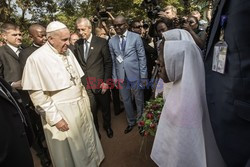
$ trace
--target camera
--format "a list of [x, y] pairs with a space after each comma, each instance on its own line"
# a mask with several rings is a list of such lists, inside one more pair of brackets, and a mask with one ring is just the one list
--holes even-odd
[[100, 20], [104, 21], [108, 20], [109, 16], [108, 12], [112, 11], [113, 7], [109, 6], [110, 7], [106, 7], [102, 5], [101, 5], [96, 8], [96, 9], [98, 13], [98, 16]]
[[150, 24], [148, 22], [144, 21], [143, 22], [143, 27], [144, 29], [148, 29], [150, 26]]
[[187, 24], [187, 19], [182, 17], [183, 18], [179, 18], [178, 23], [179, 21], [179, 25], [182, 27], [186, 22]]
[[99, 19], [98, 20], [98, 16], [95, 15], [92, 20], [94, 23], [98, 23]]
[[152, 21], [153, 20], [157, 18], [158, 18], [158, 14], [161, 10], [160, 6], [158, 4], [157, 0], [144, 0], [141, 5], [141, 7], [145, 8], [147, 13], [148, 19], [149, 17]]
[[154, 4], [152, 5], [157, 6], [158, 3], [157, 0], [144, 0], [143, 3], [148, 4]]

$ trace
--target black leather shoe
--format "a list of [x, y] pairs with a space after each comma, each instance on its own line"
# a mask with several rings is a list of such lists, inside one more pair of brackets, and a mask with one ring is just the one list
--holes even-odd
[[128, 125], [126, 129], [124, 131], [125, 134], [130, 133], [128, 132], [132, 131], [133, 127], [134, 126]]
[[113, 130], [110, 128], [106, 128], [108, 129], [105, 129], [108, 137], [111, 138], [113, 137]]
[[38, 154], [37, 154], [40, 159], [42, 167], [49, 167], [51, 164], [50, 158], [47, 156], [45, 152], [42, 153]]

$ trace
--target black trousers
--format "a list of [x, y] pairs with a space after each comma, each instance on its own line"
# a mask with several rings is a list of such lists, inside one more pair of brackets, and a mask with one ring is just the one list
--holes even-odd
[[104, 94], [98, 93], [99, 94], [92, 93], [94, 92], [90, 89], [88, 89], [86, 90], [90, 100], [91, 111], [93, 115], [94, 121], [95, 126], [97, 131], [99, 131], [98, 114], [98, 107], [100, 107], [102, 112], [103, 122], [103, 127], [106, 129], [111, 127], [111, 120], [110, 103], [110, 90], [107, 90]]
[[112, 98], [114, 109], [114, 114], [119, 114], [120, 113], [122, 109], [121, 108], [121, 102], [120, 98], [119, 89], [118, 90], [115, 86], [112, 90], [111, 88], [112, 94]]
[[31, 124], [33, 129], [34, 135], [34, 141], [32, 145], [32, 146], [36, 151], [38, 154], [42, 154], [45, 151], [42, 143], [45, 139], [45, 137], [41, 120], [41, 118], [35, 111], [34, 107], [30, 105], [27, 105], [26, 108], [27, 112], [28, 112]]

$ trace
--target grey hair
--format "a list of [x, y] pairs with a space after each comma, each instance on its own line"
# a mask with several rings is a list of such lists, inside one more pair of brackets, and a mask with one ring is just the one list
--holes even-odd
[[82, 18], [78, 18], [76, 21], [76, 24], [82, 23], [87, 26], [91, 28], [92, 28], [92, 25], [89, 19], [81, 17]]

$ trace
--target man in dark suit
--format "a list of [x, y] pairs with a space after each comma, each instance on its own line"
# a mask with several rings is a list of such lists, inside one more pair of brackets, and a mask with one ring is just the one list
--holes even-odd
[[[27, 91], [21, 91], [22, 98], [26, 97], [25, 98], [25, 105], [26, 109], [29, 114], [33, 130], [34, 130], [35, 139], [32, 146], [36, 152], [38, 157], [40, 158], [42, 166], [47, 167], [45, 166], [50, 166], [51, 162], [50, 161], [50, 157], [49, 157], [47, 148], [44, 147], [42, 143], [45, 141], [45, 138], [42, 125], [40, 116], [36, 113], [33, 105]], [[36, 50], [44, 44], [45, 44], [46, 40], [46, 32], [44, 27], [38, 24], [32, 24], [28, 29], [30, 37], [33, 41], [32, 45], [22, 50], [19, 55], [19, 61], [21, 66], [22, 72], [23, 70], [26, 62], [29, 56]]]
[[110, 94], [108, 82], [111, 82], [112, 66], [112, 62], [109, 50], [107, 41], [99, 37], [92, 35], [92, 28], [91, 24], [89, 20], [85, 18], [79, 18], [76, 22], [76, 26], [79, 33], [82, 38], [75, 43], [75, 55], [85, 74], [83, 78], [82, 77], [82, 82], [86, 88], [90, 101], [92, 114], [93, 114], [95, 125], [100, 137], [99, 128], [97, 114], [98, 109], [96, 105], [101, 106], [103, 118], [103, 126], [106, 131], [109, 138], [113, 138], [113, 132], [111, 128], [111, 124], [110, 101]]
[[0, 77], [1, 77], [9, 83], [12, 87], [17, 89], [21, 89], [21, 82], [20, 82], [22, 75], [21, 68], [19, 62], [19, 57], [20, 47], [22, 43], [22, 36], [19, 27], [16, 25], [8, 23], [5, 23], [1, 26], [2, 36], [7, 44], [1, 47], [0, 48]]
[[[250, 42], [250, 25], [249, 21], [250, 13], [250, 0], [218, 0], [211, 26], [205, 59], [207, 100], [212, 124], [218, 146], [225, 161], [228, 167], [250, 167], [250, 58], [249, 54]], [[220, 23], [222, 15], [225, 15], [226, 21], [224, 25], [224, 41], [228, 44], [225, 65], [225, 69], [223, 74], [212, 70], [213, 57], [215, 44], [219, 41], [220, 32], [222, 27]]]
[[[114, 85], [112, 81], [112, 84], [109, 86], [112, 88], [111, 91], [111, 95], [112, 99], [111, 100], [113, 104], [114, 110], [114, 115], [117, 116], [121, 113], [122, 113], [124, 109], [122, 105], [122, 103], [120, 99], [119, 89], [117, 89]], [[98, 28], [100, 27], [95, 28], [95, 35], [99, 37], [107, 40], [107, 37], [110, 38], [105, 31], [105, 30], [106, 29], [102, 28], [106, 26], [105, 22], [103, 22], [102, 21], [103, 27]]]
[[34, 167], [31, 153], [29, 148], [29, 144], [27, 138], [25, 130], [25, 126], [28, 126], [28, 121], [25, 117], [25, 111], [22, 105], [21, 100], [17, 92], [13, 90], [9, 84], [0, 77], [0, 135], [1, 133], [0, 142], [0, 166], [5, 167], [17, 166]]
[[32, 45], [22, 50], [19, 55], [19, 61], [22, 69], [24, 68], [27, 58], [36, 50], [44, 44], [45, 44], [46, 40], [46, 34], [45, 29], [42, 25], [36, 24], [32, 24], [28, 29], [30, 37], [33, 41]]

